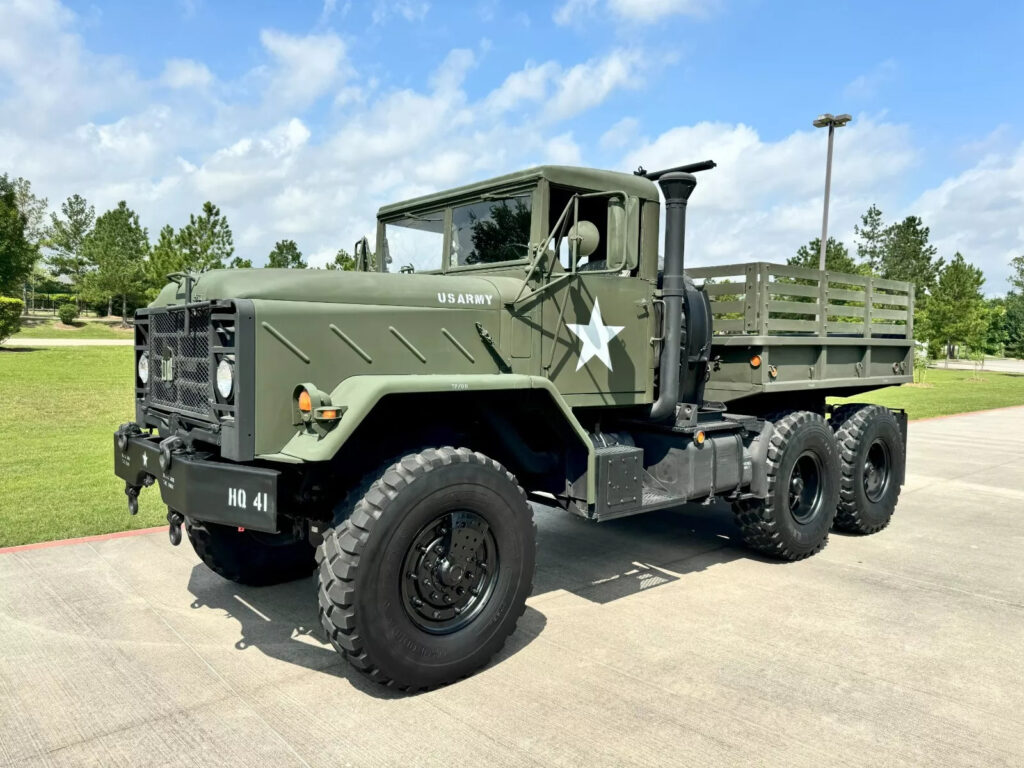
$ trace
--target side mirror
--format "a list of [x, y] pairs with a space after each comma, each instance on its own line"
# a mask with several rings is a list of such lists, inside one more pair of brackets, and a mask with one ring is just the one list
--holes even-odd
[[636, 244], [631, 242], [627, 234], [629, 230], [626, 203], [621, 197], [616, 196], [609, 199], [607, 208], [608, 258], [608, 266], [619, 265], [621, 269], [634, 269], [637, 265], [637, 251]]

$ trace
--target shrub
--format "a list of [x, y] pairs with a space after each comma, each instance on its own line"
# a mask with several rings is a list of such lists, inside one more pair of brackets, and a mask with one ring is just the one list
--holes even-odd
[[924, 382], [930, 361], [927, 345], [915, 344], [914, 363], [914, 381], [919, 384]]
[[71, 325], [78, 315], [77, 307], [71, 303], [62, 303], [58, 309], [58, 315], [62, 323], [66, 325]]
[[2, 343], [8, 338], [18, 332], [20, 328], [20, 321], [23, 308], [23, 302], [19, 299], [4, 297], [0, 296], [0, 343]]

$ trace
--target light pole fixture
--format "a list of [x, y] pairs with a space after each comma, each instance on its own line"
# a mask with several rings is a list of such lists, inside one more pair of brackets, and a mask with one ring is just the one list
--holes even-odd
[[848, 114], [833, 115], [828, 112], [817, 117], [813, 122], [814, 127], [828, 127], [828, 142], [825, 183], [822, 230], [820, 242], [819, 265], [820, 270], [825, 270], [828, 218], [834, 135], [835, 128], [844, 126], [853, 118]]

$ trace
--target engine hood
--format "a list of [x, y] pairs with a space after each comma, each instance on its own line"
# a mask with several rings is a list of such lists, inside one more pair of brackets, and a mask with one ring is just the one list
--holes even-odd
[[[514, 277], [498, 276], [416, 274], [261, 268], [213, 270], [199, 275], [193, 285], [192, 301], [243, 299], [416, 307], [487, 308], [498, 310], [504, 302], [514, 300], [524, 282]], [[151, 306], [164, 306], [183, 303], [185, 299], [184, 287], [171, 283], [161, 291]]]

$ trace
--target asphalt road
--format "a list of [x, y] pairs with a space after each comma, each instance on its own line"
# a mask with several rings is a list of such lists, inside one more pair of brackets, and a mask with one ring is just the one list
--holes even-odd
[[909, 480], [891, 528], [868, 538], [834, 535], [824, 553], [798, 564], [779, 564], [758, 559], [736, 546], [730, 516], [722, 509], [696, 508], [594, 525], [554, 512], [539, 511], [539, 568], [527, 613], [500, 657], [482, 673], [447, 688], [416, 696], [399, 696], [364, 680], [325, 646], [318, 625], [312, 580], [266, 589], [238, 588], [203, 569], [187, 545], [172, 549], [163, 533], [0, 554], [0, 764], [9, 765], [493, 766], [758, 765], [1021, 766], [1024, 755], [1024, 407], [911, 424]]

